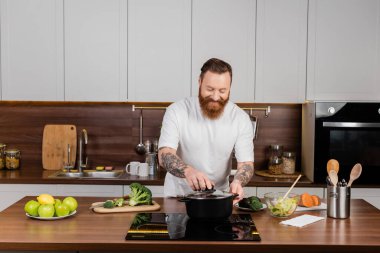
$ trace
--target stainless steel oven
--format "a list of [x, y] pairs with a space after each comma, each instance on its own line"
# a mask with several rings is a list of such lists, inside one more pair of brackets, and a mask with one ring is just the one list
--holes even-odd
[[333, 158], [339, 161], [340, 169], [338, 174], [339, 178], [348, 181], [351, 168], [357, 163], [361, 163], [363, 167], [363, 171], [361, 177], [354, 184], [375, 185], [379, 185], [380, 169], [380, 103], [332, 102], [316, 102], [303, 104], [302, 131], [302, 155], [301, 162], [304, 172], [308, 178], [317, 183], [324, 183], [327, 175], [326, 168], [327, 161]]

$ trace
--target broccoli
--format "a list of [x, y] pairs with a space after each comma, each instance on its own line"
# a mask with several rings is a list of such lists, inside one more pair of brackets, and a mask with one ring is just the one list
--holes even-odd
[[130, 206], [143, 205], [152, 205], [152, 194], [150, 189], [144, 186], [139, 183], [134, 183], [130, 184], [131, 193], [129, 195], [129, 204]]
[[115, 206], [120, 207], [122, 207], [124, 204], [124, 198], [117, 198], [119, 199], [114, 199], [113, 201]]
[[103, 203], [103, 207], [106, 208], [122, 207], [125, 204], [124, 199], [125, 198], [117, 198], [119, 199], [107, 200], [107, 201]]
[[263, 205], [258, 197], [254, 196], [250, 196], [252, 197], [244, 198], [239, 202], [239, 206], [241, 207], [248, 208], [252, 209], [253, 211], [257, 211], [261, 209], [262, 209]]
[[108, 200], [104, 202], [103, 207], [106, 208], [114, 208], [115, 206], [115, 204], [113, 200]]

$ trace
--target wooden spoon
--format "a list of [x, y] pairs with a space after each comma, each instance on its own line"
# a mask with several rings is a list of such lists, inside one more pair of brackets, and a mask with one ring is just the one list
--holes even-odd
[[347, 185], [347, 187], [351, 187], [352, 184], [354, 180], [356, 180], [360, 176], [362, 171], [362, 167], [360, 163], [356, 163], [358, 164], [355, 164], [351, 171], [350, 175], [350, 179]]
[[338, 161], [334, 159], [330, 159], [327, 163], [327, 172], [329, 175], [330, 170], [335, 170], [337, 174], [339, 171], [339, 163]]
[[285, 199], [286, 199], [286, 198], [291, 191], [294, 187], [300, 178], [301, 178], [302, 174], [300, 174], [289, 189], [286, 193], [282, 198], [280, 202]]
[[332, 169], [329, 171], [329, 176], [332, 183], [334, 187], [337, 185], [338, 181], [338, 176], [336, 171]]

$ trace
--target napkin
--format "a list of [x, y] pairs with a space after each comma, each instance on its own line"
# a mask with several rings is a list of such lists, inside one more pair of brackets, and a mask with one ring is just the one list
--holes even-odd
[[291, 219], [280, 222], [280, 224], [288, 225], [298, 227], [302, 227], [309, 224], [325, 219], [322, 217], [310, 215], [305, 214]]

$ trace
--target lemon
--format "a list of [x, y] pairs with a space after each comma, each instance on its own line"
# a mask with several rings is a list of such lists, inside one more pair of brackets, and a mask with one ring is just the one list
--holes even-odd
[[40, 194], [37, 198], [38, 202], [42, 205], [46, 204], [50, 204], [54, 205], [55, 201], [54, 197], [52, 195], [44, 193], [45, 194]]

